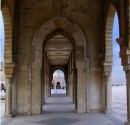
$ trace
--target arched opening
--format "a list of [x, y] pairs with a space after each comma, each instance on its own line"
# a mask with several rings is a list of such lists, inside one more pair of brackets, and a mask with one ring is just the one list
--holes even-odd
[[[75, 62], [74, 55], [75, 57], [74, 51], [74, 47], [70, 39], [69, 39], [65, 36], [59, 32], [58, 34], [55, 34], [56, 30], [52, 36], [48, 39], [45, 42], [43, 49], [44, 56], [43, 57], [43, 67], [44, 75], [42, 76], [43, 78], [43, 90], [42, 88], [43, 96], [43, 112], [70, 112], [75, 110], [75, 105], [74, 107], [76, 92], [76, 84], [74, 80], [74, 73], [72, 73], [72, 69], [75, 69]], [[63, 67], [63, 68], [65, 72], [64, 72], [60, 70], [53, 70], [57, 67]], [[66, 90], [67, 88], [67, 92], [66, 94]], [[67, 87], [66, 85], [67, 83]]]
[[4, 33], [4, 24], [2, 12], [0, 10], [0, 28], [1, 26], [0, 31], [0, 73], [1, 87], [0, 93], [1, 97], [1, 116], [4, 116], [5, 112], [5, 97], [6, 85], [5, 81], [4, 66], [4, 36], [5, 38]]
[[58, 69], [59, 70], [56, 70], [53, 74], [53, 79], [51, 83], [51, 95], [58, 94], [65, 94], [66, 96], [66, 85], [65, 76], [63, 71]]
[[13, 55], [12, 50], [13, 52], [12, 43], [12, 29], [13, 31], [12, 25], [12, 21], [10, 11], [8, 7], [9, 6], [5, 4], [7, 3], [3, 3], [2, 8], [3, 21], [4, 27], [4, 49], [3, 47], [4, 52], [3, 50], [4, 56], [3, 58], [4, 62], [4, 71], [6, 78], [5, 82], [6, 82], [5, 86], [6, 86], [5, 104], [5, 115], [10, 115], [12, 113], [13, 115], [12, 106], [12, 87], [13, 89], [12, 84], [12, 77], [14, 64], [13, 63], [13, 58], [12, 53]]
[[[119, 112], [122, 112], [122, 116], [123, 114], [124, 115], [124, 119], [126, 119], [126, 108], [122, 109], [122, 106], [123, 104], [125, 108], [126, 106], [126, 83], [125, 72], [123, 72], [123, 68], [121, 65], [121, 60], [119, 57], [120, 47], [116, 40], [116, 39], [120, 37], [119, 29], [120, 29], [119, 25], [118, 16], [118, 12], [117, 12], [115, 7], [114, 4], [111, 4], [108, 11], [106, 23], [106, 33], [105, 37], [106, 43], [106, 47], [105, 60], [108, 65], [108, 74], [106, 75], [107, 79], [106, 96], [106, 113], [110, 113], [112, 112], [117, 115], [121, 115]], [[123, 102], [123, 103], [120, 101], [121, 99]], [[120, 94], [119, 92], [120, 90]]]
[[[88, 52], [86, 39], [84, 34], [80, 28], [76, 23], [70, 22], [69, 22], [67, 18], [61, 17], [54, 17], [54, 18], [47, 20], [47, 22], [42, 23], [34, 34], [31, 48], [30, 53], [31, 53], [30, 57], [32, 60], [30, 63], [30, 74], [32, 77], [30, 78], [31, 82], [31, 90], [29, 90], [32, 94], [30, 102], [31, 106], [29, 106], [31, 115], [32, 114], [39, 114], [43, 112], [44, 112], [43, 103], [44, 105], [46, 101], [51, 94], [51, 85], [54, 69], [58, 69], [62, 68], [65, 72], [66, 88], [66, 95], [70, 97], [74, 103], [75, 105], [75, 109], [80, 113], [84, 113], [89, 110], [89, 98], [87, 94], [81, 98], [81, 95], [88, 92], [89, 87], [89, 84], [87, 84], [89, 75], [88, 72], [89, 71]], [[37, 96], [37, 101], [35, 100], [36, 98]], [[81, 80], [81, 76], [82, 74], [82, 78]], [[56, 40], [56, 45], [55, 43]], [[59, 68], [56, 67], [61, 67]]]
[[[119, 54], [120, 48], [117, 42], [116, 43], [116, 38], [119, 38], [119, 24], [117, 14], [116, 12], [115, 15], [113, 25], [113, 58], [112, 75], [112, 103], [113, 113], [117, 115], [120, 115], [119, 111], [120, 109], [121, 114], [124, 118], [124, 121], [126, 121], [127, 117], [127, 112], [126, 108], [127, 104], [126, 99], [126, 79], [125, 72], [123, 70], [123, 66], [121, 66], [121, 59], [119, 58]], [[123, 108], [122, 109], [122, 104], [125, 107]], [[120, 101], [121, 99], [122, 101], [122, 102]]]

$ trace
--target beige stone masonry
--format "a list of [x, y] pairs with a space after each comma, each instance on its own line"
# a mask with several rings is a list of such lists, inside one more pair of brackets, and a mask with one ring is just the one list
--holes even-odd
[[4, 70], [6, 77], [12, 77], [12, 76], [14, 69], [14, 63], [5, 63], [4, 66]]
[[4, 6], [2, 9], [2, 11], [4, 23], [5, 38], [5, 42], [4, 55], [4, 63], [12, 63], [12, 29], [11, 18], [9, 10], [7, 6]]
[[112, 63], [110, 62], [105, 62], [104, 65], [104, 75], [106, 76], [111, 74], [112, 68]]
[[115, 13], [116, 11], [114, 5], [110, 5], [107, 16], [106, 22], [105, 37], [105, 62], [112, 62], [112, 56], [113, 56], [112, 51], [113, 49], [112, 44], [113, 32], [112, 34], [113, 30], [113, 25]]

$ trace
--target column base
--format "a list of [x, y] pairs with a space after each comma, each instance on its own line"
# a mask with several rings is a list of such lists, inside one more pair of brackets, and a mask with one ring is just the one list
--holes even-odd
[[110, 110], [105, 110], [106, 115], [107, 114], [111, 114], [112, 113], [112, 109], [108, 109]]
[[13, 118], [15, 116], [11, 114], [5, 114], [4, 117], [7, 118]]
[[128, 121], [123, 124], [125, 125], [130, 125], [130, 121]]

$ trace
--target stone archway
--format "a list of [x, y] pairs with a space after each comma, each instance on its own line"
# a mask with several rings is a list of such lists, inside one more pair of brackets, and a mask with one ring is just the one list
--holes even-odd
[[112, 94], [111, 81], [112, 83], [111, 78], [112, 67], [113, 57], [113, 45], [112, 41], [113, 37], [113, 29], [114, 19], [116, 11], [116, 8], [114, 3], [109, 3], [109, 5], [107, 9], [106, 19], [105, 22], [106, 20], [105, 29], [105, 51], [104, 66], [104, 78], [105, 82], [104, 89], [105, 100], [104, 98], [105, 102], [103, 103], [105, 103], [104, 108], [105, 106], [105, 113], [111, 113], [112, 111]]
[[112, 3], [109, 7], [106, 20], [105, 36], [105, 63], [110, 63], [108, 64], [112, 65], [112, 55], [113, 57], [112, 52], [113, 48], [112, 45], [113, 32], [112, 34], [113, 31], [113, 28], [114, 18], [116, 11], [115, 7]]
[[[112, 44], [113, 36], [113, 32], [114, 18], [117, 11], [118, 20], [119, 24], [119, 36], [122, 36], [123, 27], [121, 26], [121, 22], [120, 18], [122, 18], [119, 16], [122, 16], [120, 11], [119, 9], [119, 5], [113, 1], [111, 1], [107, 6], [106, 18], [105, 23], [106, 21], [105, 28], [105, 45], [104, 66], [104, 79], [105, 83], [104, 87], [106, 88], [104, 88], [105, 94], [104, 92], [105, 98], [105, 109], [104, 109], [106, 113], [111, 113], [112, 111], [112, 87], [111, 89], [112, 80], [111, 76], [113, 60], [113, 42]], [[122, 40], [125, 38], [121, 37], [123, 38], [118, 38], [116, 39], [120, 47], [120, 58], [122, 58], [121, 55], [121, 51], [123, 43], [125, 46], [125, 42]]]
[[83, 32], [78, 25], [74, 23], [70, 23], [67, 19], [68, 18], [60, 17], [56, 17], [52, 18], [52, 19], [45, 22], [41, 25], [39, 27], [35, 33], [33, 37], [32, 47], [33, 46], [41, 45], [41, 48], [44, 40], [45, 40], [46, 36], [50, 35], [49, 34], [57, 29], [61, 29], [67, 33], [69, 34], [73, 34], [72, 35], [75, 41], [76, 46], [83, 46], [84, 54], [83, 53], [84, 57], [84, 60], [87, 60], [88, 56], [87, 53], [88, 55], [87, 50], [88, 50], [87, 47], [86, 39]]
[[[87, 81], [88, 76], [87, 72], [89, 69], [88, 70], [88, 65], [87, 46], [86, 39], [82, 31], [79, 26], [74, 23], [72, 23], [65, 18], [63, 17], [55, 17], [41, 24], [35, 33], [33, 38], [32, 47], [33, 50], [31, 55], [32, 60], [33, 60], [31, 64], [32, 66], [31, 71], [32, 77], [31, 81], [32, 87], [31, 93], [32, 93], [31, 108], [31, 114], [40, 114], [41, 108], [41, 80], [40, 82], [41, 77], [40, 72], [42, 68], [42, 61], [43, 43], [46, 38], [49, 34], [57, 29], [62, 29], [65, 33], [69, 34], [69, 36], [73, 38], [75, 43], [75, 51], [76, 57], [75, 62], [76, 60], [77, 78], [77, 85], [78, 83], [77, 90], [77, 112], [81, 113], [85, 113], [88, 109], [87, 104], [88, 100], [87, 95]], [[37, 102], [35, 99], [37, 96]], [[36, 90], [37, 92], [37, 93], [35, 92]], [[81, 96], [84, 95], [86, 96]], [[34, 89], [35, 87], [35, 91]]]
[[12, 26], [10, 12], [7, 6], [8, 5], [4, 5], [2, 8], [2, 11], [4, 23], [5, 38], [5, 42], [4, 55], [4, 62], [7, 63], [12, 63]]
[[4, 24], [4, 37], [5, 35], [4, 42], [4, 70], [6, 78], [6, 96], [5, 109], [5, 113], [6, 115], [10, 115], [12, 112], [12, 77], [14, 65], [13, 62], [13, 49], [12, 45], [13, 47], [12, 41], [13, 37], [11, 36], [13, 35], [12, 32], [12, 22], [10, 12], [8, 6], [5, 4], [3, 4], [2, 7], [2, 12]]
[[66, 73], [66, 71], [64, 67], [62, 66], [54, 66], [56, 67], [52, 68], [52, 73], [50, 74], [52, 74], [57, 70], [59, 69], [60, 70], [64, 72], [65, 75]]
[[[63, 81], [63, 78], [65, 81], [66, 73], [66, 72], [64, 68], [59, 66], [58, 66], [54, 68], [53, 68], [51, 72], [52, 78], [53, 76], [52, 80], [54, 80], [53, 84], [56, 86], [54, 88], [56, 89], [57, 82], [60, 82], [60, 86]], [[62, 73], [61, 81], [59, 78], [60, 78], [59, 74], [59, 70], [61, 74]], [[55, 73], [58, 72], [57, 74]], [[59, 68], [58, 69], [58, 67], [59, 67]], [[56, 81], [55, 82], [55, 80], [56, 80]]]

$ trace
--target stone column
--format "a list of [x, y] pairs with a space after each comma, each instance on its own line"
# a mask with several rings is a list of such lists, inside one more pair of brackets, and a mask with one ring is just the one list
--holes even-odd
[[85, 61], [76, 61], [77, 75], [77, 112], [80, 113], [86, 113], [87, 105], [87, 62]]
[[71, 79], [69, 81], [69, 95], [72, 99], [73, 95], [73, 87]]
[[48, 94], [49, 98], [51, 95], [51, 83], [49, 83], [49, 87]]
[[45, 83], [45, 101], [47, 98], [47, 83]]
[[112, 63], [105, 62], [104, 65], [104, 70], [105, 84], [105, 113], [112, 113], [112, 84], [111, 75], [112, 67]]
[[112, 113], [112, 85], [111, 87], [112, 84], [111, 75], [107, 75], [106, 77], [105, 75], [105, 113]]
[[49, 96], [49, 83], [47, 83], [47, 90], [46, 93], [48, 99]]
[[125, 72], [126, 70], [126, 79], [127, 87], [126, 85], [127, 93], [127, 123], [126, 121], [125, 125], [130, 125], [130, 66], [126, 66], [127, 67], [124, 67]]
[[71, 76], [72, 78], [71, 74], [69, 74], [68, 81], [68, 87], [67, 85], [68, 89], [68, 96], [72, 98], [72, 92], [73, 94], [72, 89], [73, 89], [72, 86], [72, 80]]
[[6, 91], [5, 106], [5, 116], [11, 116], [12, 114], [12, 76], [14, 69], [14, 64], [12, 63], [5, 63], [4, 72], [6, 76]]
[[75, 68], [73, 71], [73, 100], [75, 104], [75, 109], [77, 109], [77, 70]]
[[7, 77], [6, 80], [6, 93], [5, 106], [5, 115], [7, 116], [12, 114], [12, 78], [11, 77]]
[[69, 89], [68, 81], [68, 77], [65, 76], [66, 86], [66, 95], [69, 96], [69, 94], [68, 87]]

